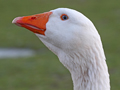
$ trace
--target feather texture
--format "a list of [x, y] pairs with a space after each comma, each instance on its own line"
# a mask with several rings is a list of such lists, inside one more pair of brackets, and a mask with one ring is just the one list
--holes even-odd
[[[36, 16], [36, 15], [25, 17], [19, 17], [14, 20], [13, 19], [13, 23], [31, 30], [31, 31], [35, 31], [34, 32], [43, 43], [53, 52], [57, 55], [61, 63], [70, 71], [74, 86], [74, 90], [110, 90], [110, 83], [108, 69], [104, 52], [100, 36], [97, 31], [95, 27], [91, 21], [85, 16], [81, 13], [75, 10], [66, 8], [57, 8], [59, 9], [52, 10], [47, 13], [40, 14]], [[39, 27], [39, 28], [43, 27], [44, 25], [44, 30], [39, 30], [38, 28], [36, 29], [35, 27]], [[29, 18], [29, 17], [32, 18], [32, 22]], [[31, 26], [26, 26], [28, 23]], [[22, 18], [26, 18], [28, 19], [23, 20], [24, 19]], [[21, 20], [17, 20], [19, 19], [23, 19]], [[64, 16], [64, 17], [61, 16], [65, 15]], [[38, 17], [38, 21], [37, 19]]]

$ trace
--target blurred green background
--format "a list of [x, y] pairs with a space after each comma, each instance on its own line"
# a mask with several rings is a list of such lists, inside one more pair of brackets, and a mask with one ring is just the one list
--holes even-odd
[[70, 74], [68, 70], [61, 64], [56, 56], [44, 46], [38, 38], [31, 32], [23, 28], [17, 26], [11, 23], [14, 18], [18, 16], [23, 16], [35, 14], [44, 12], [60, 7], [66, 7], [78, 10], [88, 17], [88, 18], [92, 20], [101, 36], [106, 56], [109, 69], [110, 76], [111, 82], [111, 90], [120, 90], [120, 59], [119, 61], [120, 55], [120, 39], [119, 41], [120, 35], [120, 0], [0, 0], [0, 17], [1, 15], [0, 22], [0, 48], [28, 48], [33, 49], [37, 51], [39, 51], [39, 53], [34, 56], [21, 58], [16, 58], [0, 59], [0, 90], [73, 90], [72, 82]]

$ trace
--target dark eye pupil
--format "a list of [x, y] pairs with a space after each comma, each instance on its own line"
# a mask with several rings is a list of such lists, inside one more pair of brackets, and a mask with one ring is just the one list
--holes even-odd
[[67, 20], [69, 18], [65, 15], [63, 15], [62, 18], [63, 20]]

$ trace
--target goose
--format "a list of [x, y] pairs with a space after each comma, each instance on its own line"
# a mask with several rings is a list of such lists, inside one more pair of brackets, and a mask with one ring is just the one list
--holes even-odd
[[76, 90], [110, 90], [110, 83], [108, 69], [106, 62], [106, 58], [104, 52], [100, 36], [94, 25], [86, 16], [79, 12], [75, 10], [67, 8], [56, 8], [58, 9], [51, 10], [47, 12], [42, 13], [33, 15], [20, 17], [17, 17], [11, 22], [19, 26], [26, 28], [34, 33], [48, 48], [49, 49], [57, 56], [59, 60], [70, 72], [72, 78], [73, 84], [73, 89]]

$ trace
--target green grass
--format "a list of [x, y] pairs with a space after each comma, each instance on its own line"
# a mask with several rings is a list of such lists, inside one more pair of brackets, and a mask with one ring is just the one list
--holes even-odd
[[[59, 62], [55, 56], [49, 52], [48, 51], [48, 56], [46, 57], [45, 53], [40, 56], [37, 56], [29, 58], [21, 58], [17, 60], [15, 59], [9, 59], [5, 60], [0, 63], [0, 90], [45, 90], [49, 88], [50, 90], [54, 90], [59, 89], [57, 90], [66, 89], [72, 89], [72, 83], [68, 83], [69, 80], [71, 82], [70, 74], [68, 72]], [[49, 61], [48, 59], [49, 57]]]
[[1, 10], [0, 17], [1, 15], [0, 24], [0, 41], [1, 41], [0, 45], [1, 49], [3, 47], [7, 48], [7, 47], [11, 48], [15, 47], [20, 48], [31, 48], [37, 50], [41, 50], [41, 48], [44, 52], [39, 53], [36, 55], [32, 57], [8, 59], [1, 59], [0, 62], [0, 90], [72, 90], [72, 82], [69, 71], [65, 68], [63, 66], [55, 55], [47, 49], [33, 33], [23, 28], [18, 27], [11, 23], [14, 18], [18, 16], [22, 16], [35, 14], [44, 12], [60, 7], [66, 7], [75, 9], [81, 12], [93, 21], [101, 36], [104, 47], [105, 52], [106, 54], [107, 62], [109, 69], [110, 76], [111, 82], [111, 90], [120, 90], [120, 59], [119, 61], [120, 55], [120, 39], [119, 41], [120, 35], [120, 27], [119, 23], [120, 19], [120, 1], [118, 0], [65, 0], [0, 0], [0, 12]]

